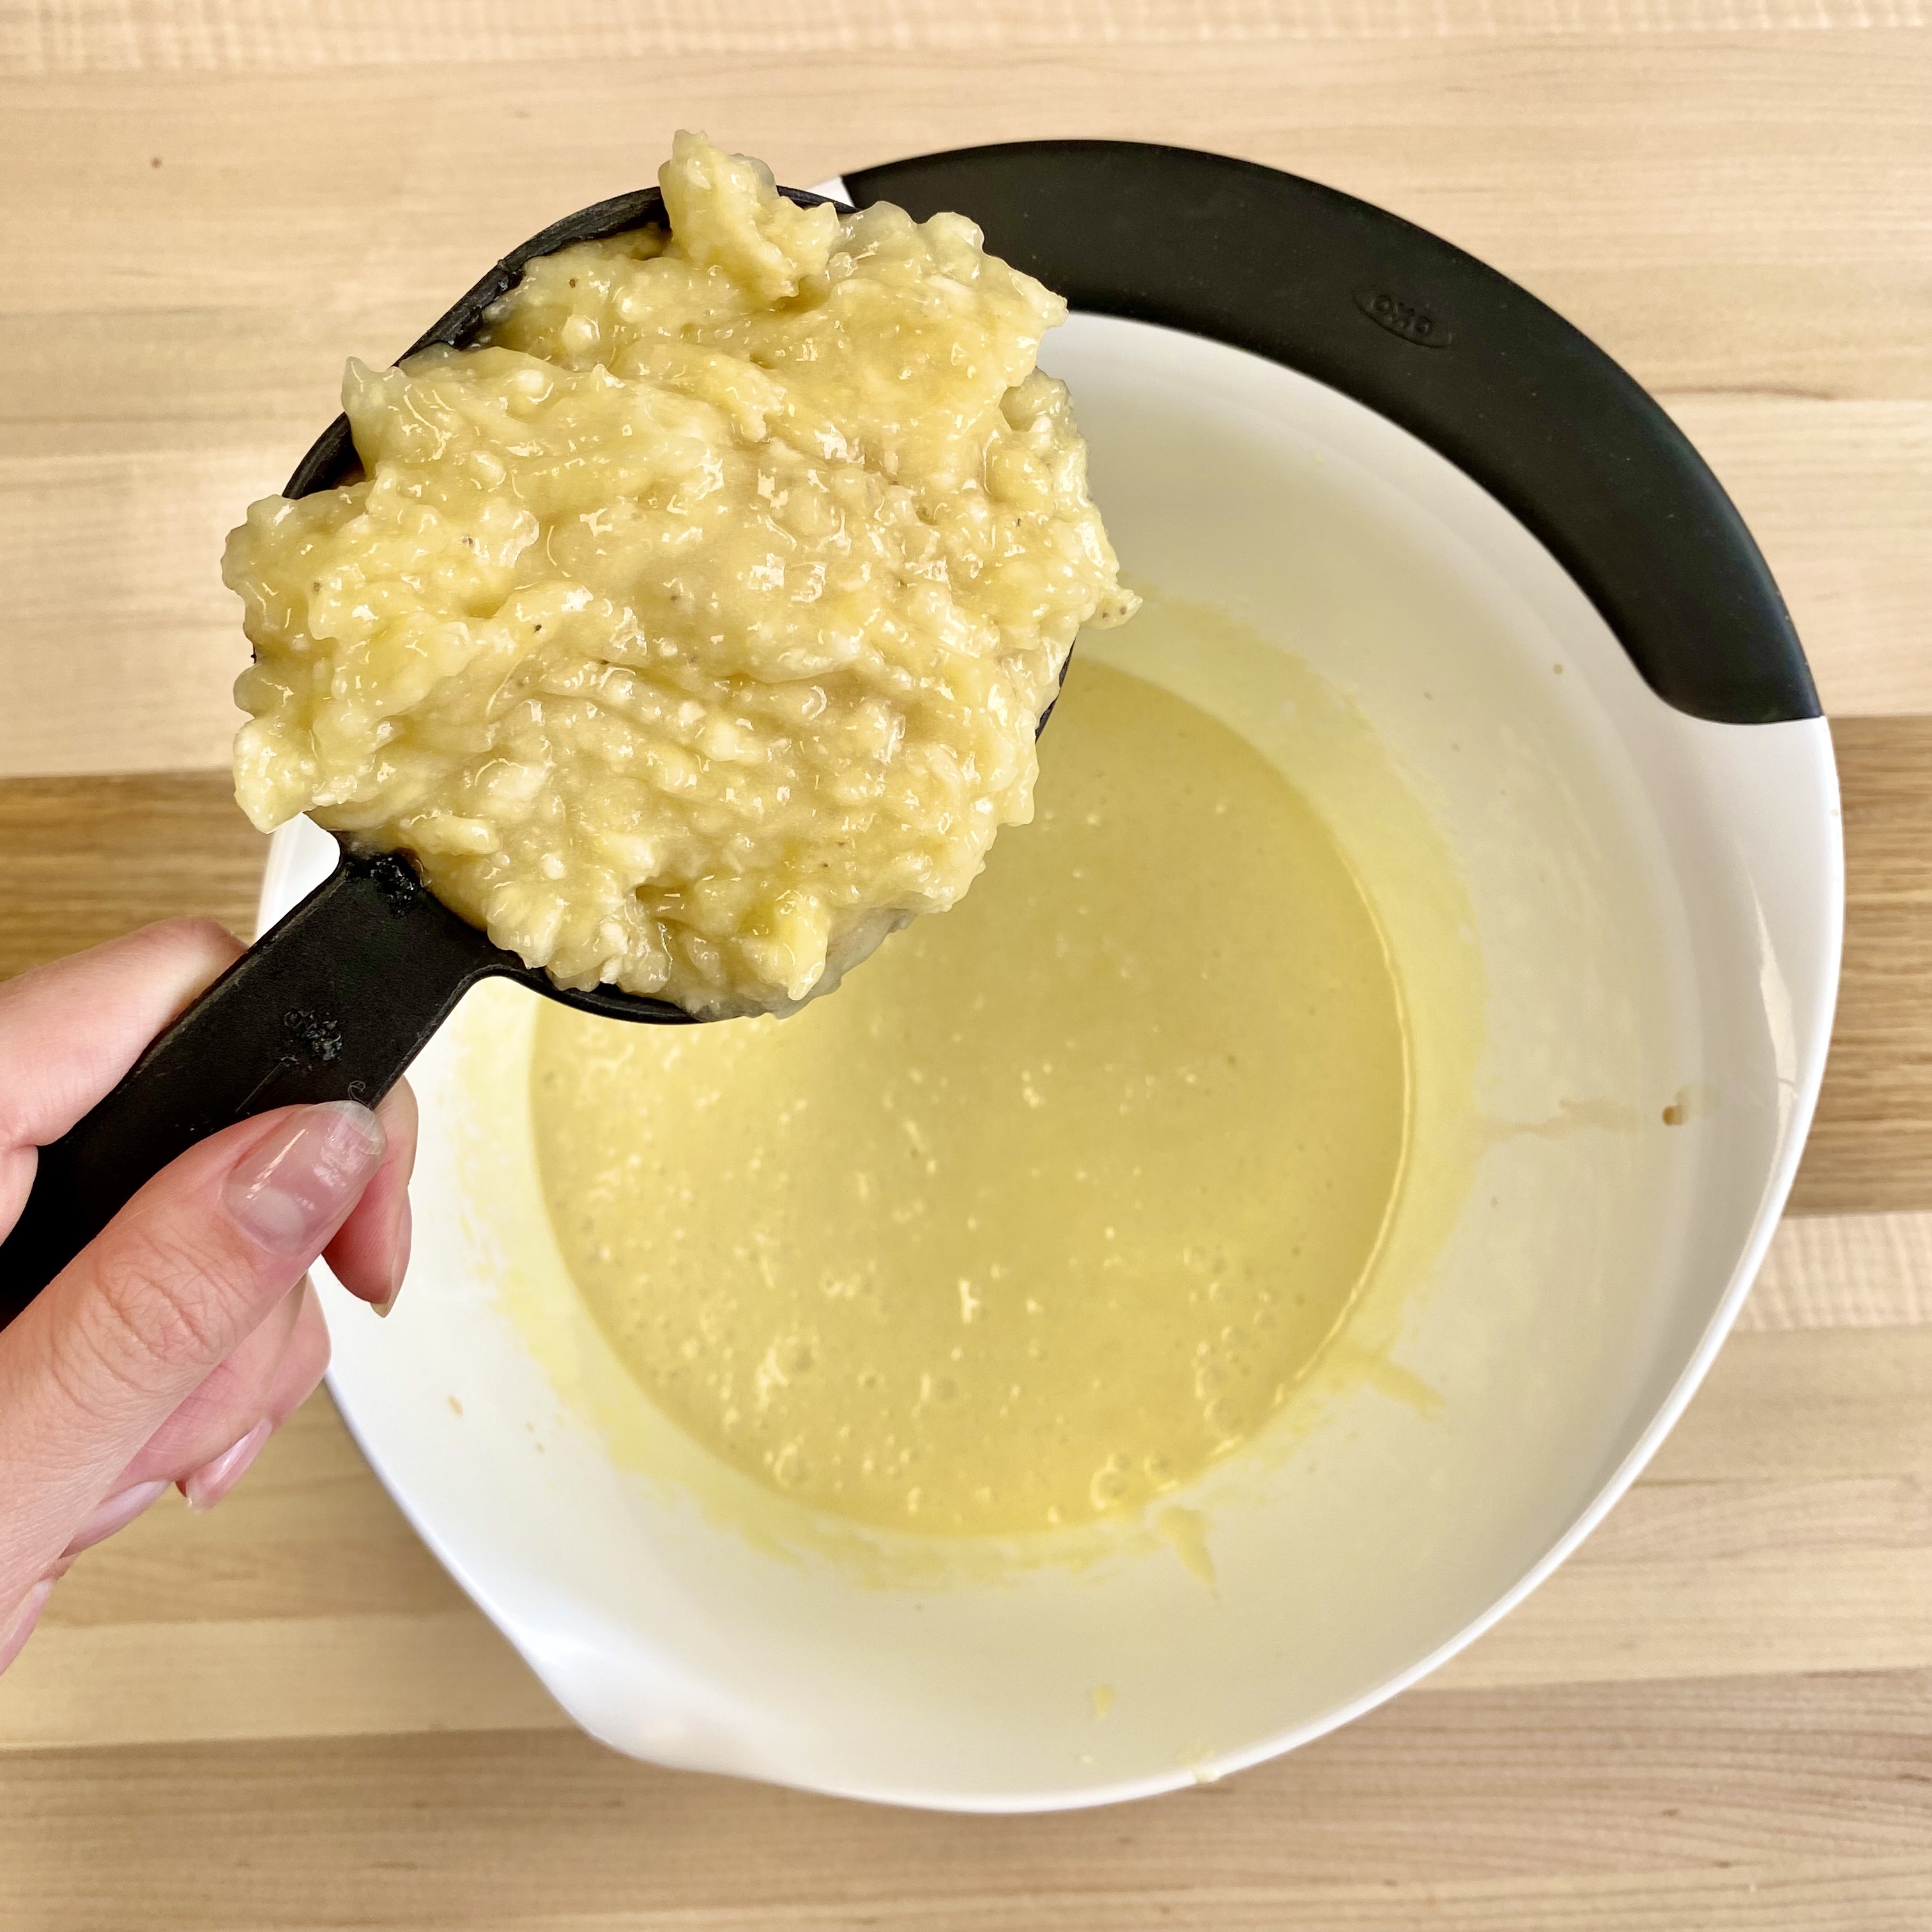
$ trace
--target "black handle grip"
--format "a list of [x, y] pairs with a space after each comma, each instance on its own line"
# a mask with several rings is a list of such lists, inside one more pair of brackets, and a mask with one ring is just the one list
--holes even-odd
[[394, 1084], [471, 984], [501, 968], [486, 938], [434, 898], [406, 857], [346, 851], [334, 873], [270, 931], [149, 1047], [120, 1084], [61, 1139], [41, 1150], [33, 1188], [17, 1224], [0, 1245], [0, 1327], [10, 1322], [151, 1178], [191, 1144], [238, 1120], [286, 1105], [350, 1100], [373, 1106]]

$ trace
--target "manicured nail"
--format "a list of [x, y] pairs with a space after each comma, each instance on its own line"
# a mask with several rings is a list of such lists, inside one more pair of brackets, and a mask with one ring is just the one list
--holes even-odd
[[4, 1672], [19, 1653], [31, 1635], [51, 1594], [54, 1580], [45, 1577], [28, 1591], [9, 1618], [0, 1618], [0, 1672]]
[[199, 1513], [211, 1509], [236, 1486], [259, 1454], [272, 1433], [272, 1424], [266, 1419], [260, 1422], [232, 1447], [184, 1478], [180, 1486], [191, 1509]]
[[412, 1219], [409, 1198], [405, 1192], [400, 1196], [395, 1235], [393, 1240], [389, 1292], [383, 1298], [371, 1304], [378, 1316], [386, 1318], [395, 1305], [406, 1270], [412, 1239]]
[[304, 1108], [272, 1132], [236, 1167], [224, 1189], [224, 1203], [234, 1220], [265, 1247], [284, 1255], [317, 1253], [347, 1214], [380, 1162], [386, 1144], [384, 1131], [372, 1111], [344, 1101]]
[[85, 1520], [62, 1553], [70, 1558], [106, 1539], [134, 1521], [166, 1491], [170, 1484], [164, 1480], [135, 1484], [101, 1502]]

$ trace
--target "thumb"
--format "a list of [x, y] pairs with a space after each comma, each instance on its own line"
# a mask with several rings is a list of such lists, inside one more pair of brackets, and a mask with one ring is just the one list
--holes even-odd
[[0, 1517], [0, 1600], [40, 1574], [167, 1418], [278, 1306], [335, 1233], [381, 1162], [386, 1137], [370, 1110], [345, 1102], [284, 1109], [239, 1124], [191, 1148], [146, 1186], [0, 1336], [0, 1468], [7, 1472], [8, 1508]]

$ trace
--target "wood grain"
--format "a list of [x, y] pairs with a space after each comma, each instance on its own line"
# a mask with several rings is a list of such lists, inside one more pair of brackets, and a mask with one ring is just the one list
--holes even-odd
[[[1929, 1683], [1918, 1672], [1685, 1684], [1666, 1702], [1627, 1687], [1444, 1694], [1407, 1700], [1297, 1756], [1226, 1784], [1106, 1815], [1000, 1820], [898, 1814], [627, 1764], [575, 1735], [501, 1735], [51, 1754], [0, 1766], [0, 1845], [25, 1932], [106, 1932], [190, 1923], [207, 1932], [273, 1932], [316, 1927], [634, 1928], [636, 1932], [850, 1932], [860, 1927], [1005, 1932], [1023, 1923], [1091, 1932], [1279, 1932], [1282, 1927], [1596, 1932], [1606, 1925], [1672, 1932], [1789, 1925], [1850, 1932], [1924, 1932], [1932, 1890], [1924, 1843], [1932, 1810], [1922, 1740]], [[280, 1821], [272, 1848], [219, 1824], [239, 1808]], [[132, 1868], [151, 1876], [138, 1895], [118, 1876]]]
[[1820, 1108], [1792, 1199], [1795, 1211], [1812, 1214], [1932, 1208], [1932, 718], [1836, 721], [1833, 736], [1841, 767], [1846, 872], [1846, 933], [1838, 1012]]
[[1932, 1322], [1932, 1211], [1786, 1216], [1777, 1231], [1738, 1325], [1745, 1332], [1845, 1327], [1883, 1328]]
[[639, 0], [618, 7], [596, 0], [556, 0], [538, 10], [493, 0], [401, 10], [378, 0], [285, 0], [273, 9], [209, 7], [203, 0], [157, 0], [133, 9], [118, 0], [0, 0], [0, 70], [26, 74], [140, 70], [254, 71], [393, 63], [598, 61], [724, 54], [940, 52], [1117, 44], [1263, 46], [1294, 40], [1451, 39], [1466, 37], [1847, 32], [1924, 26], [1930, 16], [1918, 0], [1667, 0], [1636, 10], [1617, 0], [1104, 0], [1030, 10], [902, 0], [800, 8], [784, 0]]
[[267, 842], [240, 813], [226, 772], [0, 780], [0, 979], [164, 917], [211, 915], [242, 938], [251, 935]]
[[235, 719], [228, 693], [243, 650], [218, 565], [224, 535], [331, 417], [345, 356], [387, 361], [501, 250], [562, 212], [648, 178], [676, 125], [701, 124], [798, 182], [950, 143], [1060, 134], [1206, 143], [1312, 176], [1389, 206], [1470, 248], [1566, 312], [1666, 400], [1739, 498], [1785, 587], [1832, 710], [1932, 712], [1932, 547], [1913, 539], [1931, 515], [1932, 76], [1916, 0], [1444, 0], [1305, 1], [1062, 0], [1052, 7], [757, 4], [484, 10], [333, 0], [284, 9], [197, 0], [5, 0], [0, 21], [0, 218], [10, 256], [32, 265], [0, 287], [0, 574], [10, 590], [0, 774], [187, 769], [220, 762]]

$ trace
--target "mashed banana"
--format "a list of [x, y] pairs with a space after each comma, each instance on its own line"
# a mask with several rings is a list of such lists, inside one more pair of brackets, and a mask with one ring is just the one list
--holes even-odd
[[1066, 314], [1060, 298], [982, 251], [972, 224], [949, 214], [920, 224], [889, 205], [846, 216], [785, 201], [762, 166], [682, 135], [660, 176], [671, 228], [570, 247], [536, 262], [490, 313], [479, 347], [426, 351], [395, 370], [348, 364], [344, 399], [366, 479], [298, 500], [265, 500], [229, 538], [224, 577], [242, 597], [256, 661], [238, 680], [237, 796], [264, 830], [306, 810], [325, 826], [415, 854], [438, 896], [503, 946], [572, 988], [607, 982], [710, 1013], [788, 1009], [914, 914], [949, 907], [973, 880], [999, 827], [1031, 816], [1035, 730], [1082, 623], [1117, 622], [1133, 608], [1085, 482], [1085, 454], [1064, 387], [1034, 367], [1041, 335]]

